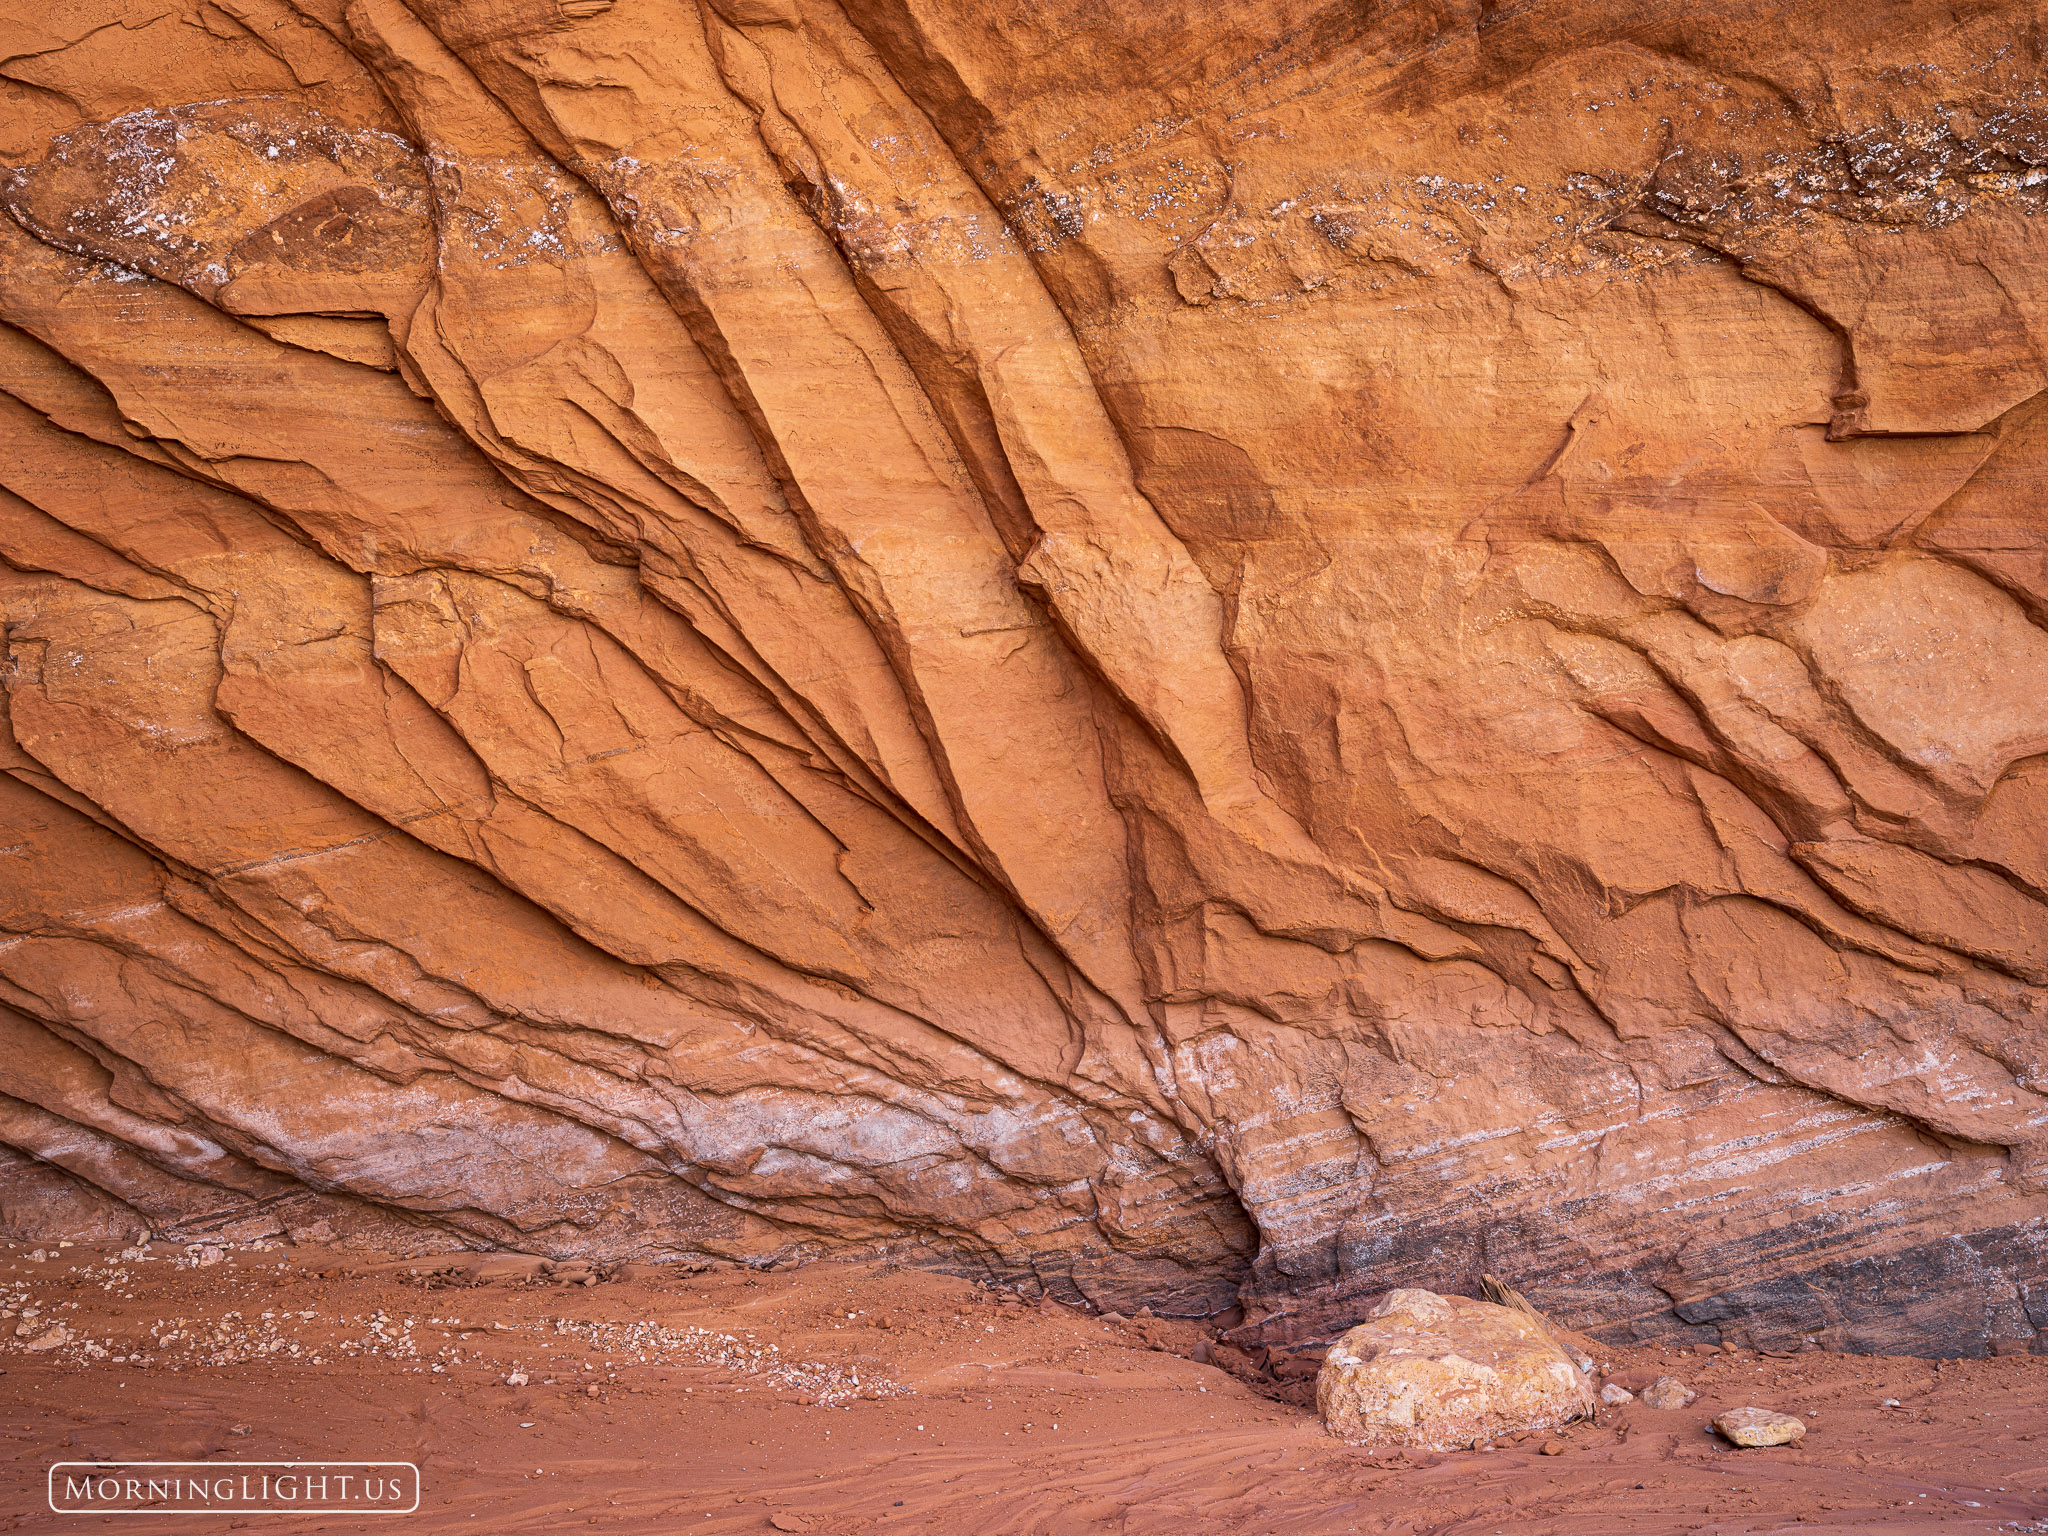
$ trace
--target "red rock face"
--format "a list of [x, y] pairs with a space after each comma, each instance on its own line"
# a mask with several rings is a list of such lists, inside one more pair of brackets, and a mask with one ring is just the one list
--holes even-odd
[[1551, 0], [1198, 6], [867, 0], [214, 0], [181, 11], [86, 0], [9, 26], [0, 233], [0, 518], [9, 664], [0, 825], [0, 1219], [23, 1235], [286, 1230], [603, 1256], [755, 1259], [879, 1245], [1186, 1315], [1247, 1301], [1268, 1344], [1327, 1337], [1395, 1285], [1457, 1291], [1494, 1272], [1576, 1327], [1966, 1353], [2048, 1329], [2048, 413], [2048, 70], [2032, 6]]

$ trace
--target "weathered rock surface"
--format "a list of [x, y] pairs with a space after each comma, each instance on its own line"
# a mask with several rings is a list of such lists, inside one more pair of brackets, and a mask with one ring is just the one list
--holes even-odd
[[1345, 1332], [1329, 1350], [1317, 1380], [1317, 1404], [1326, 1427], [1338, 1438], [1364, 1446], [1401, 1446], [1440, 1451], [1471, 1448], [1503, 1435], [1555, 1428], [1592, 1415], [1596, 1407], [1590, 1382], [1537, 1321], [1516, 1310], [1486, 1302], [1414, 1289], [1395, 1290], [1373, 1309], [1370, 1320]]
[[1666, 1376], [1660, 1376], [1639, 1394], [1641, 1402], [1652, 1409], [1667, 1411], [1681, 1409], [1693, 1402], [1697, 1394], [1677, 1378]]
[[0, 790], [0, 1224], [30, 1236], [300, 1232], [566, 1255], [752, 1259], [888, 1245], [1183, 1315], [1246, 1303], [1245, 1345], [1329, 1340], [1389, 1287], [1505, 1278], [1568, 1327], [1968, 1353], [2048, 1327], [2048, 414], [2048, 110], [2036, 7], [1751, 1], [988, 6], [931, 0], [76, 0], [0, 32], [0, 533], [8, 682]]
[[1762, 1448], [1794, 1443], [1804, 1437], [1805, 1424], [1795, 1417], [1771, 1410], [1754, 1407], [1743, 1407], [1720, 1414], [1712, 1421], [1713, 1427], [1733, 1444], [1746, 1448]]

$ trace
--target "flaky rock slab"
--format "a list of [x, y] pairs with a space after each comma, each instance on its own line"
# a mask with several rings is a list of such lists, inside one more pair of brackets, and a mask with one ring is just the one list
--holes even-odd
[[1445, 1450], [1466, 1449], [1504, 1434], [1554, 1428], [1594, 1413], [1591, 1385], [1540, 1326], [1517, 1311], [1467, 1298], [1407, 1288], [1391, 1292], [1374, 1310], [1370, 1321], [1346, 1332], [1328, 1352], [1317, 1385], [1318, 1408], [1330, 1433], [1355, 1444]]
[[1747, 1448], [1761, 1448], [1796, 1443], [1805, 1433], [1805, 1424], [1795, 1417], [1774, 1411], [1755, 1407], [1742, 1407], [1719, 1415], [1712, 1422], [1714, 1428], [1735, 1445]]

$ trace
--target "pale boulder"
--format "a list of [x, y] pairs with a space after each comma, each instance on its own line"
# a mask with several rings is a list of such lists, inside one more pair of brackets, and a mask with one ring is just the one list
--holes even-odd
[[1748, 1448], [1760, 1448], [1795, 1443], [1805, 1434], [1805, 1424], [1795, 1417], [1770, 1410], [1753, 1407], [1743, 1407], [1723, 1413], [1712, 1421], [1714, 1428], [1735, 1445]]
[[1648, 1407], [1659, 1410], [1672, 1410], [1681, 1409], [1693, 1402], [1697, 1394], [1678, 1379], [1664, 1375], [1640, 1393], [1640, 1400]]
[[1317, 1384], [1318, 1407], [1330, 1433], [1353, 1444], [1410, 1447], [1441, 1451], [1470, 1448], [1506, 1434], [1554, 1428], [1594, 1414], [1592, 1385], [1535, 1319], [1515, 1310], [1459, 1296], [1444, 1296], [1415, 1288], [1391, 1291], [1365, 1323], [1342, 1335], [1327, 1353]]

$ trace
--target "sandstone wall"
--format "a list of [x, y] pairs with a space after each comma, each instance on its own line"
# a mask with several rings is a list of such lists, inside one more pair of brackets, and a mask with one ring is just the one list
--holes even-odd
[[8, 669], [0, 803], [0, 1225], [20, 1235], [308, 1231], [353, 1240], [646, 1258], [765, 1258], [878, 1245], [1194, 1315], [1243, 1297], [1267, 1340], [1322, 1337], [1389, 1286], [1507, 1279], [1575, 1325], [1967, 1353], [2048, 1328], [2048, 221], [2048, 38], [2038, 4], [1564, 0], [63, 0], [0, 17], [0, 533]]

